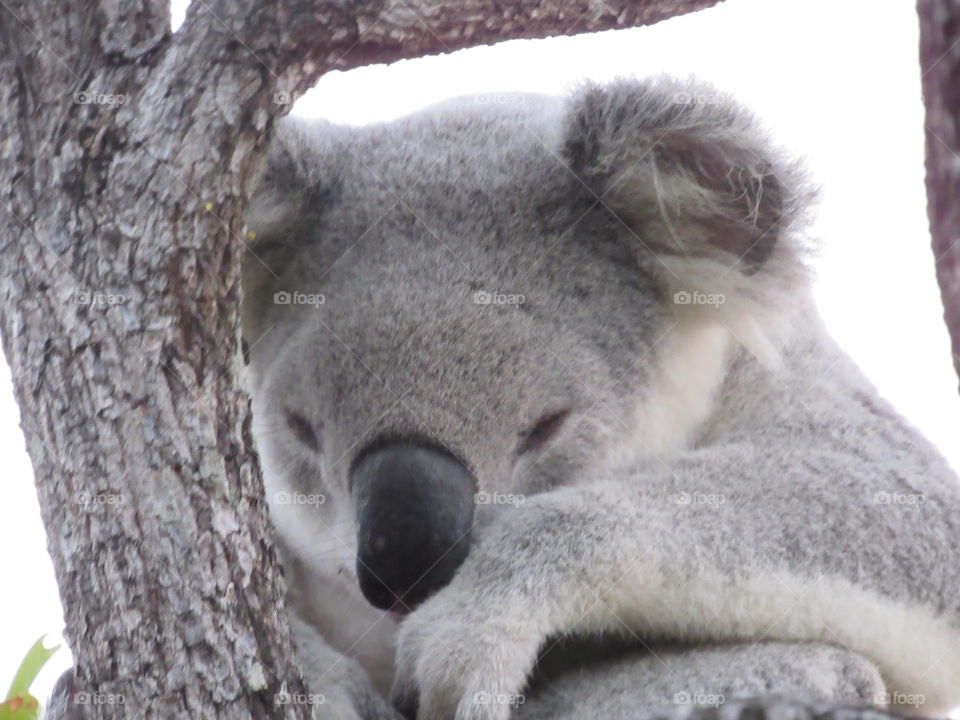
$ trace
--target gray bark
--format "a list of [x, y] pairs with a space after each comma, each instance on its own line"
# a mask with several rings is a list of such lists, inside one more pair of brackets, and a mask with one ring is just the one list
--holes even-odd
[[918, 0], [920, 22], [920, 54], [923, 90], [926, 107], [926, 182], [928, 197], [928, 212], [937, 277], [944, 306], [944, 316], [951, 338], [953, 364], [960, 375], [960, 201], [960, 84], [960, 0]]
[[167, 0], [5, 0], [0, 6], [0, 193], [6, 229], [0, 240], [0, 333], [9, 360], [65, 613], [66, 635], [76, 661], [72, 689], [90, 701], [68, 708], [74, 717], [145, 718], [304, 718], [307, 705], [277, 705], [273, 696], [284, 683], [290, 692], [302, 691], [283, 608], [283, 585], [270, 535], [258, 465], [251, 449], [248, 400], [238, 385], [239, 252], [243, 247], [245, 191], [274, 120], [290, 107], [279, 101], [307, 89], [323, 72], [514, 38], [564, 34], [643, 24], [713, 4], [718, 0], [562, 0], [501, 3], [494, 0], [321, 2], [317, 0], [207, 0], [193, 5], [181, 31], [170, 34]]

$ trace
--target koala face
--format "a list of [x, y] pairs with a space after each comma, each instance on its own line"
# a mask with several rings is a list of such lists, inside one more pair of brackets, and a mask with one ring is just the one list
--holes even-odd
[[[448, 581], [468, 551], [473, 525], [536, 494], [564, 485], [594, 482], [621, 465], [649, 461], [685, 441], [718, 375], [724, 344], [706, 339], [709, 308], [683, 303], [691, 293], [727, 291], [735, 307], [744, 307], [789, 278], [790, 247], [778, 242], [788, 206], [780, 177], [746, 117], [725, 107], [678, 102], [677, 97], [715, 96], [662, 81], [587, 88], [565, 102], [525, 95], [497, 108], [464, 99], [385, 125], [354, 129], [289, 119], [281, 122], [247, 218], [255, 237], [244, 263], [244, 337], [249, 350], [256, 436], [275, 522], [287, 543], [304, 557], [336, 556], [375, 607], [408, 609]], [[664, 360], [681, 342], [705, 357], [673, 391], [664, 391]]]

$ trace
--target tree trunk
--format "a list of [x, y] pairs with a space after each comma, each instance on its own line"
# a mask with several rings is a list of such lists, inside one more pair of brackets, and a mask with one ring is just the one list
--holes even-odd
[[8, 229], [0, 243], [0, 329], [15, 388], [66, 618], [66, 637], [76, 660], [71, 716], [123, 718], [304, 718], [310, 706], [274, 703], [277, 690], [302, 691], [283, 608], [283, 586], [270, 536], [262, 485], [250, 434], [248, 401], [238, 384], [239, 251], [243, 247], [245, 191], [274, 120], [289, 108], [286, 98], [307, 89], [324, 71], [439, 52], [511, 38], [546, 36], [644, 24], [713, 4], [718, 0], [544, 0], [503, 3], [493, 0], [321, 2], [317, 0], [207, 0], [193, 4], [183, 28], [171, 35], [167, 0], [6, 0], [0, 4], [0, 190]]
[[960, 375], [960, 201], [960, 84], [960, 0], [918, 0], [920, 22], [920, 54], [923, 90], [926, 107], [926, 182], [928, 197], [928, 212], [937, 277], [944, 306], [944, 317], [951, 336], [953, 363]]

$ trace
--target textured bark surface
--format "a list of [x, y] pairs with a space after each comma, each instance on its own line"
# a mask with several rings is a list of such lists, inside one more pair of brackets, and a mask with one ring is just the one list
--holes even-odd
[[928, 197], [928, 211], [937, 276], [944, 305], [944, 315], [951, 337], [954, 366], [960, 375], [960, 0], [918, 0], [920, 22], [920, 53], [923, 91], [926, 108], [926, 181]]
[[276, 704], [273, 696], [284, 683], [290, 692], [302, 690], [282, 606], [283, 587], [270, 537], [259, 471], [251, 446], [248, 402], [238, 383], [239, 254], [243, 240], [244, 191], [274, 119], [325, 71], [514, 38], [564, 34], [643, 24], [710, 5], [717, 0], [576, 1], [412, 0], [405, 2], [355, 2], [211, 0], [193, 4], [183, 28], [171, 35], [166, 0], [4, 0], [0, 8], [0, 198], [5, 227], [0, 242], [0, 330], [13, 377], [66, 617], [66, 635], [76, 660], [74, 717], [122, 718], [305, 718], [309, 706]]

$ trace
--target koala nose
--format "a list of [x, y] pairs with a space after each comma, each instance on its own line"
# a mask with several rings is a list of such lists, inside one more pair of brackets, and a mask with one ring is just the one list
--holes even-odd
[[364, 453], [351, 471], [350, 482], [358, 529], [357, 575], [361, 591], [369, 602], [378, 609], [408, 611], [449, 582], [468, 553], [474, 510], [475, 482], [470, 472], [458, 459], [444, 450], [415, 442], [395, 441]]

